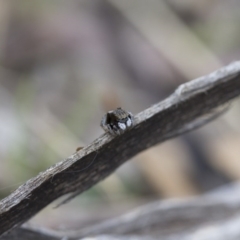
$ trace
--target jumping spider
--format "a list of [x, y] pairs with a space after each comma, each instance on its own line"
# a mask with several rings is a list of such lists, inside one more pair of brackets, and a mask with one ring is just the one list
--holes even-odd
[[134, 125], [134, 117], [132, 114], [132, 113], [126, 111], [119, 107], [119, 108], [116, 109], [112, 111], [107, 112], [102, 119], [101, 123], [101, 127], [107, 132], [108, 132], [112, 135], [120, 135], [126, 131], [126, 130], [131, 129]]

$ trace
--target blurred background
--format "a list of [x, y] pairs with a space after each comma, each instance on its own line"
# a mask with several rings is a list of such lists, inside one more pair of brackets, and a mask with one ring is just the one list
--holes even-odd
[[[25, 181], [75, 152], [76, 147], [87, 145], [104, 132], [99, 125], [104, 113], [119, 106], [135, 114], [167, 97], [180, 84], [209, 73], [233, 61], [240, 59], [240, 1], [234, 0], [113, 0], [0, 0], [0, 197], [4, 198]], [[31, 220], [31, 223], [56, 229], [72, 229], [86, 226], [104, 219], [124, 213], [136, 207], [155, 200], [198, 195], [240, 179], [240, 100], [233, 103], [230, 111], [215, 122], [201, 129], [147, 150], [128, 162], [110, 177], [64, 206], [54, 210], [55, 202], [49, 206]]]

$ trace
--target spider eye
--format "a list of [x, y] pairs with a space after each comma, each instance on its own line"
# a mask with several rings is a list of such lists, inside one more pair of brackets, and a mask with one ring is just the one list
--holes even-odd
[[132, 121], [129, 117], [126, 123], [129, 128], [132, 124]]
[[126, 130], [126, 126], [125, 123], [118, 122], [118, 125], [120, 129], [125, 130]]

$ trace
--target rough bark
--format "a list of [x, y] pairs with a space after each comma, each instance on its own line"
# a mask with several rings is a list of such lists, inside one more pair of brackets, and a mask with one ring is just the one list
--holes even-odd
[[210, 113], [216, 108], [236, 97], [240, 95], [240, 62], [236, 62], [211, 74], [189, 82], [180, 86], [173, 94], [163, 101], [151, 107], [136, 115], [136, 125], [134, 128], [120, 136], [113, 137], [108, 134], [104, 134], [92, 143], [71, 156], [46, 170], [28, 181], [7, 197], [0, 202], [0, 235], [25, 222], [43, 208], [54, 200], [63, 195], [69, 193], [80, 193], [88, 189], [109, 175], [125, 162], [140, 152], [150, 147], [198, 126], [201, 126], [206, 120], [202, 121], [198, 118]]

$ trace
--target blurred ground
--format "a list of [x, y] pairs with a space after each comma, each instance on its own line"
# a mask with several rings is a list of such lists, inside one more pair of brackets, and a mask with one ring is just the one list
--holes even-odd
[[[102, 133], [99, 123], [105, 112], [120, 106], [136, 114], [151, 105], [165, 98], [181, 83], [209, 73], [224, 65], [240, 58], [240, 2], [236, 0], [204, 0], [200, 1], [186, 0], [179, 1], [173, 0], [108, 0], [67, 0], [0, 0], [0, 164], [0, 194], [2, 198], [7, 195], [23, 182], [73, 153], [77, 147], [87, 145]], [[115, 174], [60, 209], [53, 209], [54, 204], [48, 207], [33, 219], [32, 222], [55, 228], [72, 228], [122, 213], [134, 207], [155, 199], [173, 197], [183, 197], [200, 194], [233, 181], [240, 180], [240, 114], [239, 101], [235, 101], [229, 112], [220, 119], [197, 131], [148, 150], [123, 166]]]

